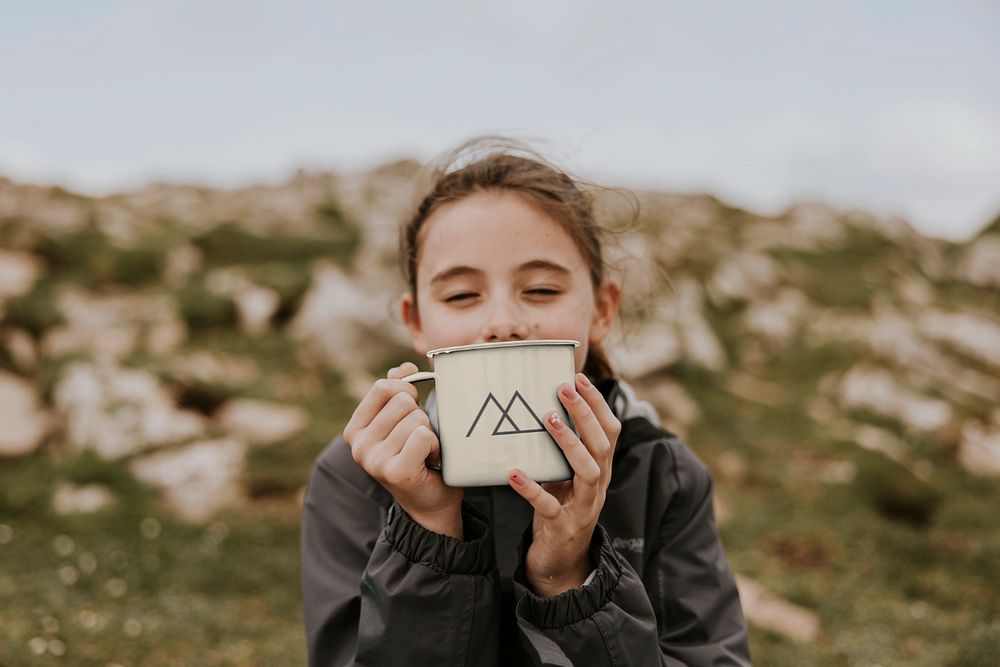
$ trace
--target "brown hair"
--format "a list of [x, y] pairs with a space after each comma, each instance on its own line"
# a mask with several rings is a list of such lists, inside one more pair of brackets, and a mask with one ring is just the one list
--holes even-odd
[[[594, 288], [600, 288], [605, 281], [606, 267], [602, 252], [604, 228], [595, 220], [593, 195], [583, 183], [550, 163], [522, 143], [498, 137], [482, 137], [468, 141], [430, 164], [424, 175], [430, 183], [407, 223], [402, 227], [400, 235], [400, 259], [404, 277], [416, 303], [416, 279], [420, 234], [425, 221], [440, 207], [478, 192], [501, 191], [515, 193], [561, 224], [577, 245], [587, 264]], [[583, 372], [596, 381], [613, 377], [614, 373], [605, 353], [599, 346], [591, 345], [588, 350]]]

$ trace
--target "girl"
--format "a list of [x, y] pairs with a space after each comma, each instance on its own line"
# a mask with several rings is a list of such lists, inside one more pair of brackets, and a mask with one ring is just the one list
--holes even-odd
[[389, 371], [362, 399], [342, 434], [318, 458], [309, 484], [302, 527], [302, 575], [310, 665], [750, 665], [746, 628], [734, 582], [714, 528], [712, 482], [705, 467], [678, 438], [658, 426], [654, 412], [614, 376], [601, 347], [619, 309], [620, 286], [605, 275], [600, 228], [593, 215], [591, 196], [567, 175], [534, 155], [500, 146], [462, 166], [444, 166], [401, 234], [401, 254], [408, 287], [400, 308], [416, 351], [484, 342], [533, 339], [578, 339], [576, 383], [561, 385], [558, 396], [579, 431], [579, 438], [554, 412], [544, 416], [545, 426], [574, 468], [571, 481], [541, 486], [516, 469], [510, 472], [507, 487], [451, 489], [426, 464], [437, 459], [433, 396], [421, 410], [414, 387], [400, 379], [418, 369], [410, 362]]

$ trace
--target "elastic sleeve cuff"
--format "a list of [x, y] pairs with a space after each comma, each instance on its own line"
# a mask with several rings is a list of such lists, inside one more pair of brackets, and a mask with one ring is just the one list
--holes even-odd
[[604, 528], [597, 524], [589, 550], [589, 555], [596, 568], [590, 581], [579, 588], [569, 590], [553, 597], [541, 597], [530, 590], [525, 577], [523, 556], [531, 542], [531, 531], [529, 526], [522, 541], [522, 560], [514, 574], [514, 581], [519, 591], [517, 614], [537, 627], [547, 629], [564, 627], [588, 618], [610, 601], [622, 575], [622, 564]]
[[488, 575], [495, 571], [495, 556], [487, 517], [478, 511], [471, 505], [463, 501], [462, 509], [463, 529], [466, 539], [461, 541], [445, 535], [432, 532], [417, 523], [395, 502], [390, 506], [384, 535], [392, 547], [411, 562], [423, 565], [439, 572], [451, 574], [471, 574]]

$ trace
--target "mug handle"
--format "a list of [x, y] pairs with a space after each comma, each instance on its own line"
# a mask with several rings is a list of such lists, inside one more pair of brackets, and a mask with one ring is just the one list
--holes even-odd
[[[432, 371], [420, 371], [399, 379], [411, 384], [436, 379], [435, 373]], [[441, 465], [426, 464], [427, 468], [434, 471], [439, 472], [442, 470]]]

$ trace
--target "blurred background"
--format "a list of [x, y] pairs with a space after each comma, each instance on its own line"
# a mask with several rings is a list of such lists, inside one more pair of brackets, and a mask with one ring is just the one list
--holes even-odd
[[495, 133], [521, 137], [585, 178], [634, 190], [642, 206], [637, 219], [627, 197], [608, 194], [599, 206], [616, 234], [610, 250], [627, 298], [611, 354], [618, 368], [707, 464], [716, 478], [716, 513], [751, 625], [752, 650], [759, 665], [994, 666], [1000, 657], [1000, 84], [1000, 8], [994, 3], [616, 3], [515, 1], [500, 7], [375, 2], [349, 9], [332, 3], [113, 2], [0, 5], [0, 650], [0, 665], [290, 665], [306, 663], [297, 562], [300, 503], [312, 460], [343, 427], [361, 392], [390, 366], [415, 357], [394, 307], [402, 288], [395, 257], [396, 226], [407, 215], [421, 162], [473, 135]]

